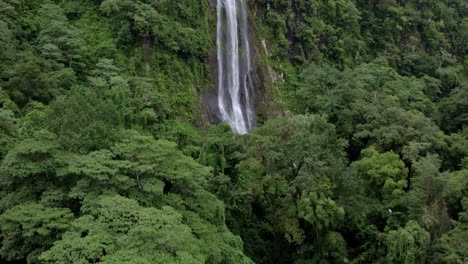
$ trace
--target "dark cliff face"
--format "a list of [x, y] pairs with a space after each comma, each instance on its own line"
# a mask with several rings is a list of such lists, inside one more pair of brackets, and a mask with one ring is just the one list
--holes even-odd
[[[269, 56], [265, 52], [260, 40], [255, 33], [255, 29], [253, 26], [249, 28], [252, 47], [252, 61], [254, 65], [255, 74], [253, 79], [256, 91], [255, 103], [254, 104], [258, 119], [258, 123], [260, 124], [272, 117], [283, 116], [284, 112], [283, 107], [275, 99], [273, 95], [273, 87], [275, 80], [271, 73], [273, 70], [263, 62], [263, 56]], [[254, 25], [253, 21], [249, 24]]]
[[209, 84], [211, 85], [205, 89], [201, 90], [201, 107], [203, 114], [204, 118], [204, 122], [210, 124], [214, 124], [222, 122], [219, 111], [218, 107], [217, 98], [218, 94], [217, 87], [217, 81], [218, 71], [217, 64], [218, 66], [216, 48], [212, 48], [210, 52], [209, 60], [208, 65], [210, 81]]
[[212, 8], [216, 9], [217, 1], [218, 0], [207, 0], [209, 7]]
[[[253, 24], [253, 19], [249, 16], [249, 35], [251, 46], [251, 53], [254, 72], [253, 77], [255, 92], [253, 104], [257, 119], [257, 124], [263, 123], [267, 118], [283, 114], [281, 107], [274, 99], [271, 92], [273, 81], [268, 71], [268, 67], [262, 63], [262, 48], [260, 42], [257, 38]], [[218, 74], [218, 66], [216, 40], [216, 16], [217, 0], [208, 0], [210, 16], [210, 32], [211, 40], [210, 53], [208, 61], [209, 80], [209, 86], [202, 90], [200, 96], [200, 101], [203, 118], [201, 125], [215, 124], [222, 122], [219, 111], [217, 102], [218, 90], [217, 84]]]
[[216, 26], [217, 16], [216, 12], [217, 4], [217, 0], [207, 0], [209, 8], [209, 26], [210, 44], [208, 61], [207, 62], [207, 66], [209, 74], [209, 78], [208, 87], [203, 87], [200, 92], [200, 106], [202, 113], [202, 118], [199, 122], [201, 126], [205, 126], [210, 124], [214, 124], [218, 123], [222, 121], [220, 117], [219, 110], [217, 104], [217, 81], [218, 71], [217, 58], [216, 35]]

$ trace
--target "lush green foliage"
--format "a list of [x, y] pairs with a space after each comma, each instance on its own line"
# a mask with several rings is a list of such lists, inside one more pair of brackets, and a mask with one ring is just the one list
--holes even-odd
[[467, 5], [460, 0], [392, 1], [332, 0], [261, 0], [249, 2], [255, 33], [253, 37], [260, 70], [271, 76], [277, 101], [283, 103], [284, 115], [266, 120], [249, 135], [234, 135], [227, 124], [203, 126], [199, 103], [201, 90], [214, 83], [209, 74], [210, 53], [214, 51], [215, 7], [205, 0], [81, 0], [0, 0], [0, 263], [319, 263], [438, 263], [455, 264], [468, 263], [468, 78], [467, 53], [468, 35]]

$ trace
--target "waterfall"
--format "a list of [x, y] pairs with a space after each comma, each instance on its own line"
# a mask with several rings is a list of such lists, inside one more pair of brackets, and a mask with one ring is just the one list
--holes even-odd
[[218, 69], [218, 107], [222, 119], [230, 125], [234, 132], [241, 134], [246, 134], [253, 127], [255, 115], [252, 106], [252, 102], [254, 94], [254, 88], [252, 79], [251, 46], [250, 48], [248, 25], [248, 14], [245, 0], [218, 0], [217, 5], [217, 47]]

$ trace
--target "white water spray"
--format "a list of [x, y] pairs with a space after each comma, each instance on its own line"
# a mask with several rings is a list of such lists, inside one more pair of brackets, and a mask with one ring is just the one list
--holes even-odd
[[217, 41], [218, 73], [218, 106], [222, 119], [230, 125], [234, 132], [241, 134], [247, 133], [253, 126], [255, 117], [251, 102], [254, 92], [252, 77], [252, 69], [251, 56], [248, 27], [248, 15], [245, 0], [218, 0], [217, 7]]

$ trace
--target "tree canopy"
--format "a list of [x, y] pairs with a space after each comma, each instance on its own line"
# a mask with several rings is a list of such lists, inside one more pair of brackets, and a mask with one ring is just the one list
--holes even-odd
[[[236, 135], [226, 123], [211, 124], [203, 109], [204, 97], [216, 88], [216, 0], [81, 0], [0, 0], [0, 263], [118, 263], [299, 264], [358, 263], [451, 264], [468, 263], [468, 24], [466, 0], [391, 0], [267, 0], [247, 1], [252, 49], [252, 80], [256, 87], [257, 126], [247, 135]], [[242, 43], [239, 52], [247, 52]]]

